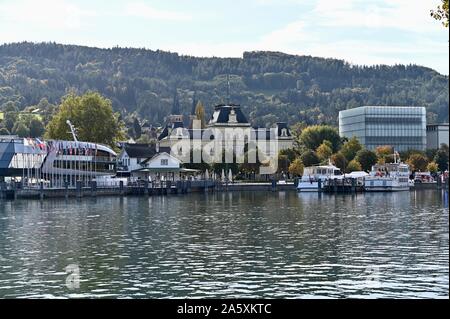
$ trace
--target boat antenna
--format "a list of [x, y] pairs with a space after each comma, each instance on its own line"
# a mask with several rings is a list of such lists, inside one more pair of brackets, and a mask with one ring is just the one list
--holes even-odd
[[78, 141], [76, 134], [76, 130], [74, 126], [73, 125], [70, 120], [66, 120], [66, 122], [70, 128], [73, 139], [75, 142], [79, 142]]
[[229, 73], [227, 73], [227, 98], [226, 96], [227, 101], [227, 105], [231, 104], [230, 103], [230, 86]]

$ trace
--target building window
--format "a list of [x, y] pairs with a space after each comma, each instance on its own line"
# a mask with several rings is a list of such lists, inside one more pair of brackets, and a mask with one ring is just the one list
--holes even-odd
[[168, 159], [161, 159], [161, 166], [167, 166], [168, 164]]

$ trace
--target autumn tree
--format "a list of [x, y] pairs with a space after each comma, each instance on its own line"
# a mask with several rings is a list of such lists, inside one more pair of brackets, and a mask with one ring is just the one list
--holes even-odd
[[319, 158], [321, 161], [325, 161], [328, 160], [333, 153], [331, 142], [327, 140], [326, 140], [316, 149], [316, 153]]
[[346, 172], [348, 173], [356, 171], [361, 171], [362, 169], [361, 165], [356, 159], [352, 159], [348, 164], [346, 168]]
[[428, 163], [428, 159], [423, 155], [419, 153], [415, 153], [411, 155], [406, 161], [410, 166], [410, 169], [416, 171], [426, 171], [426, 170]]
[[341, 169], [341, 171], [345, 171], [345, 170], [347, 166], [347, 161], [344, 155], [340, 152], [336, 153], [331, 156], [331, 162], [337, 167]]
[[123, 127], [123, 123], [118, 120], [118, 114], [113, 112], [111, 101], [105, 98], [98, 93], [94, 92], [89, 92], [81, 96], [71, 93], [65, 96], [62, 100], [57, 112], [51, 121], [47, 125], [45, 135], [47, 138], [68, 140], [72, 139], [68, 125], [66, 121], [70, 120], [77, 130], [77, 138], [82, 141], [86, 141], [106, 144], [112, 146], [117, 142], [124, 139]]
[[449, 0], [441, 0], [442, 2], [435, 10], [431, 10], [430, 13], [433, 18], [441, 22], [444, 27], [448, 28], [449, 24]]
[[428, 163], [427, 168], [426, 166], [426, 170], [430, 172], [431, 173], [437, 173], [439, 169], [438, 165], [433, 161], [433, 162]]
[[301, 176], [303, 173], [304, 167], [303, 163], [300, 158], [296, 158], [289, 166], [289, 170], [288, 168], [289, 173], [293, 175], [294, 176]]
[[201, 101], [198, 101], [197, 105], [196, 106], [195, 111], [196, 119], [200, 121], [201, 121], [201, 128], [205, 128], [206, 124], [205, 117], [205, 110], [203, 105]]
[[392, 160], [392, 155], [394, 151], [393, 150], [392, 146], [388, 145], [384, 145], [376, 147], [375, 153], [376, 153], [378, 158], [378, 162], [383, 164], [387, 162], [391, 162]]

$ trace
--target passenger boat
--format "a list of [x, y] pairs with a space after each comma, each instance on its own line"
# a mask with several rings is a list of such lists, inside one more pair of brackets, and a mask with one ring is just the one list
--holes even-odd
[[44, 178], [48, 180], [52, 180], [56, 183], [68, 182], [70, 185], [74, 185], [76, 181], [80, 181], [87, 182], [101, 176], [111, 176], [115, 174], [115, 167], [117, 154], [109, 147], [101, 144], [78, 141], [47, 140], [47, 154], [42, 164], [41, 171]]
[[341, 179], [343, 176], [339, 168], [335, 166], [330, 164], [326, 165], [321, 165], [306, 167], [304, 170], [302, 177], [297, 186], [297, 190], [300, 192], [311, 192], [318, 191], [322, 190], [325, 180], [330, 179]]
[[364, 185], [365, 191], [405, 191], [410, 189], [411, 185], [409, 178], [410, 174], [409, 165], [404, 163], [396, 162], [392, 163], [380, 164], [373, 165], [369, 176], [365, 178]]

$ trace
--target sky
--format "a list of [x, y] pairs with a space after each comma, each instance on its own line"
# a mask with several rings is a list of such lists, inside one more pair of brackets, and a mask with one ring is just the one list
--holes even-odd
[[28, 41], [38, 42], [47, 41], [107, 48], [115, 46], [157, 49], [197, 56], [242, 57], [242, 52], [265, 50], [342, 59], [354, 64], [364, 65], [383, 64], [417, 64], [432, 68], [443, 74], [449, 75], [449, 53], [448, 30], [430, 16], [430, 10], [436, 8], [441, 0], [196, 0], [0, 0], [0, 43]]

